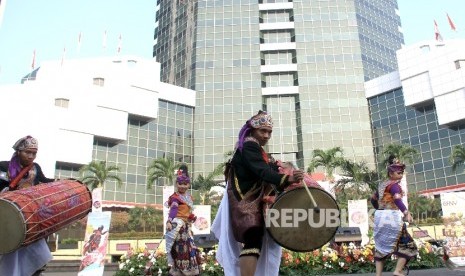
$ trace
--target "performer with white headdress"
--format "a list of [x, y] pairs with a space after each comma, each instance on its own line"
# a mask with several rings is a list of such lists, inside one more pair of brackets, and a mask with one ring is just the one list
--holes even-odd
[[271, 116], [264, 111], [260, 111], [246, 122], [240, 131], [234, 154], [225, 171], [227, 186], [227, 192], [223, 197], [216, 217], [212, 225], [212, 229], [219, 241], [217, 259], [224, 269], [226, 275], [259, 276], [257, 275], [269, 276], [278, 275], [281, 255], [281, 247], [266, 233], [263, 212], [263, 201], [264, 189], [273, 184], [277, 190], [282, 191], [291, 184], [300, 182], [303, 178], [303, 171], [296, 170], [290, 175], [278, 172], [278, 167], [271, 161], [269, 156], [263, 148], [271, 137], [273, 122]]

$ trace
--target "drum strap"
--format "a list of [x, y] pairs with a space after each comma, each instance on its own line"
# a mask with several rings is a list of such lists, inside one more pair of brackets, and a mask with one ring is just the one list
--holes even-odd
[[24, 167], [14, 179], [10, 182], [9, 187], [10, 191], [14, 190], [17, 188], [19, 181], [23, 178], [25, 174], [31, 170], [34, 165], [34, 163], [32, 163], [26, 167]]

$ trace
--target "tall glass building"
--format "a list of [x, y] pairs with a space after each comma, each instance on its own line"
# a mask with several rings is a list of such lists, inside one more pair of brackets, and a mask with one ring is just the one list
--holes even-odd
[[397, 69], [395, 54], [403, 42], [396, 0], [343, 0], [325, 1], [303, 0], [158, 0], [156, 10], [155, 42], [153, 54], [161, 65], [161, 81], [197, 90], [194, 123], [194, 172], [206, 174], [225, 159], [224, 154], [232, 150], [239, 130], [246, 120], [261, 109], [271, 113], [275, 122], [274, 133], [267, 150], [277, 158], [296, 162], [300, 168], [307, 167], [314, 149], [327, 149], [338, 146], [342, 147], [347, 157], [374, 164], [373, 149], [368, 108], [364, 92], [364, 82]]

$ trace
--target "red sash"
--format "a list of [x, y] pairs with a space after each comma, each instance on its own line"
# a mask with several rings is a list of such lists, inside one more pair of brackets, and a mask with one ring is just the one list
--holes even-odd
[[19, 182], [24, 176], [25, 174], [31, 170], [34, 165], [34, 163], [32, 163], [26, 167], [24, 167], [14, 179], [10, 182], [9, 187], [10, 191], [12, 190], [16, 190], [17, 186]]

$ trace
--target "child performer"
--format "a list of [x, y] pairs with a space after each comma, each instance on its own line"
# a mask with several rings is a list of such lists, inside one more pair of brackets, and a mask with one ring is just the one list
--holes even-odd
[[175, 276], [180, 275], [200, 275], [200, 257], [199, 252], [194, 243], [192, 229], [192, 225], [195, 221], [196, 217], [193, 213], [193, 199], [188, 191], [190, 183], [187, 166], [182, 165], [178, 171], [178, 175], [176, 181], [176, 190], [169, 198], [167, 204], [170, 210], [168, 220], [166, 223], [166, 248], [168, 259], [168, 264], [170, 267], [169, 275]]

